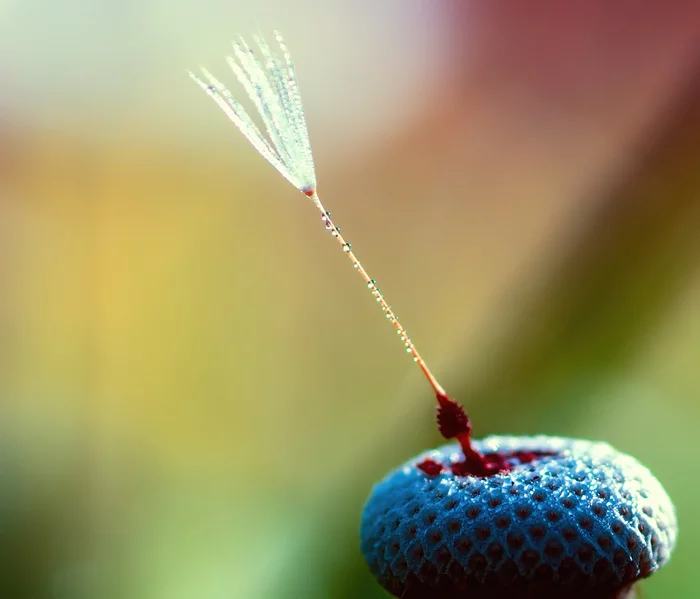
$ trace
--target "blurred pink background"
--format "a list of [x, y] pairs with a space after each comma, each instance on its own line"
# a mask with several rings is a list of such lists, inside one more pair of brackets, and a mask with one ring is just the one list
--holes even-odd
[[[193, 2], [59, 3], [11, 0], [0, 7], [0, 285], [0, 426], [6, 536], [12, 563], [4, 584], [18, 597], [236, 598], [381, 596], [361, 566], [356, 536], [363, 499], [377, 475], [431, 442], [432, 397], [357, 277], [327, 236], [312, 206], [265, 163], [185, 74], [201, 63], [242, 96], [223, 59], [234, 36], [281, 29], [296, 62], [324, 202], [443, 383], [460, 389], [499, 366], [491, 345], [519, 337], [513, 325], [567, 255], [586, 242], [592, 217], [616, 199], [611, 191], [634, 175], [651, 150], [665, 143], [669, 122], [684, 122], [684, 97], [700, 99], [700, 5], [678, 2], [444, 2]], [[695, 597], [700, 589], [692, 571], [700, 523], [694, 512], [699, 482], [688, 478], [700, 451], [695, 432], [700, 384], [700, 276], [696, 225], [700, 222], [697, 190], [680, 212], [668, 212], [649, 233], [650, 250], [674, 282], [673, 293], [655, 306], [653, 324], [629, 341], [630, 357], [612, 379], [600, 377], [595, 402], [583, 410], [565, 393], [555, 405], [536, 405], [515, 432], [546, 432], [606, 439], [649, 464], [678, 503], [682, 538], [672, 564], [649, 581], [650, 596]], [[497, 430], [501, 405], [467, 396], [459, 398], [486, 415], [479, 436]], [[610, 263], [609, 284], [623, 278], [645, 241], [631, 238], [625, 258]], [[590, 314], [605, 313], [607, 301], [630, 314], [648, 298], [609, 295]], [[676, 148], [682, 163], [700, 163], [700, 142]], [[678, 197], [700, 186], [696, 176], [678, 181]], [[612, 338], [625, 345], [624, 322], [609, 322]], [[565, 371], [587, 373], [573, 351]], [[401, 442], [394, 452], [377, 456], [393, 436]], [[663, 178], [655, 197], [676, 187]], [[533, 381], [552, 375], [533, 369]]]

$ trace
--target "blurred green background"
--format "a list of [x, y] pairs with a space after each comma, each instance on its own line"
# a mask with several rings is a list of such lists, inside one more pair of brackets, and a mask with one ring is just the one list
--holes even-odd
[[203, 64], [239, 92], [223, 60], [233, 35], [282, 30], [294, 55], [307, 113], [322, 198], [445, 387], [469, 408], [478, 437], [495, 432], [560, 434], [606, 440], [650, 466], [677, 503], [681, 532], [673, 561], [646, 584], [648, 598], [700, 597], [698, 495], [700, 347], [700, 4], [537, 0], [527, 3], [384, 1], [137, 2], [4, 0], [0, 6], [0, 593], [2, 599], [159, 599], [382, 598], [362, 562], [357, 542], [361, 509], [373, 483], [392, 467], [440, 440], [434, 428], [432, 395], [309, 203], [269, 167], [185, 74]]

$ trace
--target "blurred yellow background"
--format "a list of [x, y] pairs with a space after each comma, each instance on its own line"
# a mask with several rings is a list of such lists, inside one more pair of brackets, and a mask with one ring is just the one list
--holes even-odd
[[161, 3], [6, 0], [0, 6], [0, 511], [0, 596], [7, 599], [42, 598], [217, 599], [382, 597], [362, 563], [357, 539], [362, 504], [375, 480], [414, 453], [439, 442], [429, 390], [308, 202], [263, 161], [185, 73], [201, 63], [241, 94], [223, 60], [233, 36], [281, 29], [294, 56], [307, 114], [322, 199], [444, 385], [469, 408], [479, 437], [493, 432], [560, 434], [605, 439], [649, 465], [677, 503], [681, 533], [672, 563], [646, 584], [649, 597], [700, 597], [694, 559], [700, 556], [700, 516], [696, 514], [700, 361], [700, 10], [689, 3], [534, 2], [526, 4], [424, 1]]

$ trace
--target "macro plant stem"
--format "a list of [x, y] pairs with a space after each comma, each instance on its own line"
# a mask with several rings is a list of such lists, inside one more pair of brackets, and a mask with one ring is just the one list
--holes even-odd
[[438, 398], [447, 397], [447, 394], [430, 370], [411, 339], [381, 292], [374, 279], [372, 279], [361, 263], [352, 249], [351, 244], [346, 241], [338, 228], [332, 220], [330, 213], [326, 210], [319, 198], [316, 188], [305, 194], [310, 198], [321, 213], [323, 222], [331, 232], [347, 255], [354, 267], [359, 273], [379, 304], [386, 317], [395, 328], [406, 348], [407, 353], [411, 354], [414, 360], [425, 376]]

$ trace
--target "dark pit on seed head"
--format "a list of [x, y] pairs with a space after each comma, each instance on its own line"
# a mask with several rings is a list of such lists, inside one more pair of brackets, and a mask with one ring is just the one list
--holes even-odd
[[489, 545], [487, 549], [487, 553], [493, 561], [499, 561], [503, 557], [504, 553], [504, 549], [499, 543], [495, 542]]
[[452, 532], [453, 533], [459, 532], [461, 528], [461, 522], [457, 519], [452, 519], [448, 521], [447, 526], [448, 531]]
[[530, 508], [526, 506], [521, 506], [517, 508], [516, 508], [515, 512], [518, 517], [524, 520], [530, 516], [531, 512]]
[[515, 549], [522, 547], [525, 541], [524, 535], [516, 532], [512, 532], [507, 535], [506, 539], [509, 546]]
[[545, 549], [545, 553], [548, 557], [553, 558], [559, 558], [563, 554], [564, 550], [563, 546], [557, 540], [551, 540], [546, 543]]
[[612, 540], [609, 536], [605, 535], [600, 535], [597, 540], [598, 544], [602, 549], [606, 551], [609, 550], [612, 545]]
[[428, 538], [428, 539], [431, 544], [437, 544], [441, 541], [443, 537], [442, 533], [438, 530], [434, 530], [429, 533]]
[[418, 560], [423, 558], [424, 556], [424, 551], [423, 547], [419, 544], [417, 544], [411, 549], [410, 549], [409, 553], [414, 559]]
[[472, 574], [476, 575], [477, 577], [482, 576], [487, 566], [487, 562], [486, 558], [482, 555], [477, 553], [471, 556], [468, 562], [468, 567]]
[[578, 534], [576, 530], [572, 528], [565, 528], [562, 532], [562, 537], [563, 535], [564, 539], [570, 542], [574, 541], [578, 536]]
[[435, 559], [440, 565], [445, 566], [450, 563], [452, 557], [450, 552], [447, 548], [443, 548], [439, 549], [435, 554]]
[[593, 523], [591, 519], [587, 517], [583, 516], [579, 521], [579, 525], [584, 529], [590, 531], [593, 527]]
[[497, 528], [503, 529], [507, 529], [510, 525], [511, 521], [509, 517], [504, 515], [503, 515], [496, 517], [494, 521]]
[[596, 554], [595, 549], [591, 546], [587, 544], [583, 544], [579, 549], [577, 553], [578, 558], [583, 562], [587, 563], [591, 562], [594, 558]]
[[619, 549], [614, 552], [613, 558], [613, 562], [618, 569], [621, 569], [629, 562], [629, 558], [623, 550]]
[[473, 519], [477, 518], [479, 516], [481, 509], [475, 506], [472, 506], [466, 510], [466, 514], [468, 518]]
[[461, 552], [466, 554], [470, 552], [473, 546], [472, 541], [467, 537], [463, 537], [458, 540], [456, 544], [457, 549]]

